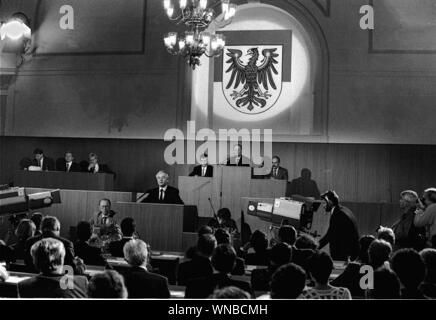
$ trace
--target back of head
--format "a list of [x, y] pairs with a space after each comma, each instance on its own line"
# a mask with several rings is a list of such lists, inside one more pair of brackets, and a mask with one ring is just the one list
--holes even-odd
[[360, 249], [359, 254], [359, 260], [361, 263], [368, 264], [369, 262], [369, 255], [368, 251], [369, 247], [371, 244], [375, 239], [375, 237], [371, 235], [363, 235], [359, 240], [359, 245]]
[[227, 208], [222, 208], [218, 210], [217, 215], [217, 216], [225, 221], [229, 221], [231, 218], [231, 213], [229, 209]]
[[282, 226], [279, 228], [278, 235], [280, 242], [283, 242], [288, 244], [292, 246], [295, 244], [297, 236], [297, 233], [294, 227], [289, 225], [284, 225], [286, 226]]
[[210, 226], [204, 225], [200, 227], [197, 232], [198, 236], [200, 236], [206, 234], [212, 234], [213, 236], [213, 230]]
[[306, 180], [310, 180], [311, 178], [311, 173], [310, 169], [306, 168], [303, 168], [301, 171], [301, 177]]
[[331, 190], [328, 191], [321, 195], [321, 199], [332, 202], [333, 205], [335, 206], [339, 204], [339, 197], [335, 191]]
[[55, 217], [51, 216], [48, 216], [44, 217], [41, 223], [41, 231], [44, 232], [51, 232], [57, 234], [60, 232], [60, 224], [59, 220]]
[[394, 231], [390, 228], [380, 226], [378, 230], [377, 231], [377, 238], [388, 242], [392, 245], [390, 246], [394, 246], [395, 242], [395, 236]]
[[301, 234], [297, 239], [295, 243], [295, 247], [299, 249], [307, 249], [316, 250], [318, 246], [318, 245], [315, 239], [311, 236], [306, 234]]
[[230, 235], [225, 229], [219, 228], [221, 229], [217, 229], [214, 234], [217, 242], [219, 244], [230, 244]]
[[265, 252], [268, 247], [268, 242], [266, 234], [258, 230], [257, 230], [253, 232], [250, 239], [250, 243], [253, 248], [257, 253], [261, 252]]
[[215, 249], [212, 258], [212, 264], [216, 271], [223, 274], [227, 274], [231, 272], [234, 268], [236, 260], [236, 253], [233, 247], [228, 244], [219, 244]]
[[24, 220], [21, 220], [15, 232], [16, 235], [19, 240], [20, 241], [24, 241], [28, 239], [33, 236], [36, 230], [36, 226], [35, 225], [31, 220], [27, 219], [22, 219]]
[[278, 267], [279, 266], [286, 264], [290, 262], [292, 257], [292, 248], [286, 243], [278, 243], [271, 248], [271, 255], [270, 259], [271, 263], [272, 264]]
[[92, 227], [90, 223], [86, 221], [82, 221], [78, 223], [76, 231], [78, 240], [83, 241], [87, 241], [91, 238], [92, 232]]
[[311, 275], [316, 282], [322, 284], [327, 284], [330, 276], [333, 270], [334, 264], [333, 266], [333, 261], [329, 254], [319, 251], [321, 252], [316, 252], [309, 258], [308, 263], [308, 270]]
[[215, 290], [212, 296], [212, 298], [217, 299], [249, 299], [251, 298], [249, 293], [239, 288], [232, 286], [228, 287], [227, 287], [217, 290]]
[[135, 239], [137, 240], [131, 240], [126, 243], [123, 248], [124, 257], [128, 263], [132, 266], [138, 267], [140, 266], [144, 266], [147, 264], [148, 260], [148, 251], [147, 246], [145, 242], [139, 239]]
[[426, 276], [425, 280], [428, 282], [432, 283], [436, 283], [436, 249], [428, 248], [421, 251], [420, 254], [424, 262], [426, 269]]
[[125, 286], [123, 277], [117, 272], [113, 270], [107, 270], [103, 272], [96, 274], [90, 279], [88, 287], [88, 294], [90, 298], [120, 298], [124, 299], [127, 298], [127, 290]]
[[58, 270], [63, 267], [65, 255], [65, 249], [63, 243], [58, 240], [51, 238], [45, 238], [32, 245], [30, 252], [33, 259], [33, 263], [37, 270], [44, 274], [49, 274]]
[[124, 218], [121, 222], [121, 225], [120, 225], [123, 236], [127, 237], [131, 237], [134, 233], [136, 230], [136, 225], [134, 219], [130, 217], [126, 217], [128, 218]]
[[199, 253], [207, 257], [211, 257], [215, 248], [216, 248], [217, 244], [217, 242], [214, 235], [210, 234], [205, 234], [200, 236], [199, 237], [197, 243], [197, 249]]
[[372, 298], [377, 299], [400, 299], [400, 282], [396, 274], [391, 270], [387, 268], [382, 267], [374, 272], [374, 288], [371, 292]]
[[390, 256], [392, 252], [392, 247], [390, 243], [384, 240], [374, 240], [370, 245], [368, 250], [369, 260], [370, 265], [375, 269], [376, 269], [382, 266], [387, 261], [389, 261]]
[[424, 280], [425, 274], [425, 265], [423, 260], [417, 251], [410, 249], [400, 249], [393, 254], [391, 261], [391, 265], [393, 270], [397, 275], [405, 288], [413, 290], [417, 289], [420, 283]]
[[276, 299], [296, 299], [302, 292], [305, 287], [306, 281], [306, 274], [304, 270], [299, 266], [293, 263], [289, 263], [280, 267], [273, 275], [271, 281], [270, 285], [271, 291], [271, 298]]

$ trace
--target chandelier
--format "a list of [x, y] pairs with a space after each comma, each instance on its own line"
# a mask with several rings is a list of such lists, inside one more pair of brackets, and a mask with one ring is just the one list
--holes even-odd
[[211, 58], [220, 56], [225, 45], [225, 37], [221, 34], [212, 34], [205, 31], [214, 20], [216, 15], [214, 8], [221, 3], [222, 17], [220, 21], [215, 21], [219, 27], [229, 24], [236, 13], [236, 4], [231, 4], [229, 0], [214, 0], [212, 5], [208, 8], [208, 0], [179, 0], [178, 6], [180, 12], [173, 18], [175, 8], [171, 0], [163, 0], [165, 9], [170, 20], [174, 21], [178, 24], [184, 24], [190, 29], [185, 31], [184, 35], [180, 35], [176, 32], [167, 33], [164, 37], [164, 43], [169, 53], [182, 56], [186, 59], [187, 64], [195, 70], [196, 66], [200, 66], [200, 56], [204, 56]]

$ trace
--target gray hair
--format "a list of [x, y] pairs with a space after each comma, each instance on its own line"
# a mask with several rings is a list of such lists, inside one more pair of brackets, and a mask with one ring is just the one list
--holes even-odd
[[127, 262], [132, 266], [141, 266], [147, 263], [148, 257], [148, 251], [147, 246], [145, 242], [139, 239], [135, 239], [137, 240], [131, 240], [125, 244], [123, 250], [124, 256]]
[[39, 241], [32, 245], [31, 249], [31, 253], [33, 260], [34, 265], [40, 272], [45, 273], [49, 273], [63, 266], [64, 262], [65, 254], [65, 248], [62, 242], [53, 238], [46, 238]]
[[162, 170], [161, 170], [157, 172], [156, 177], [160, 174], [161, 174], [161, 173], [166, 175], [168, 179], [169, 175], [166, 171]]

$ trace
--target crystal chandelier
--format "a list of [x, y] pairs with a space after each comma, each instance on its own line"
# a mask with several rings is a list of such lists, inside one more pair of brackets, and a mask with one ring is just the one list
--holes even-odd
[[221, 34], [212, 34], [203, 30], [207, 29], [215, 17], [215, 11], [213, 8], [221, 3], [222, 17], [220, 21], [215, 21], [219, 24], [226, 25], [230, 23], [236, 12], [236, 5], [230, 3], [230, 0], [214, 0], [212, 5], [208, 8], [208, 0], [179, 0], [178, 6], [180, 11], [173, 19], [175, 8], [171, 0], [163, 0], [165, 9], [170, 20], [174, 21], [178, 24], [184, 24], [190, 29], [182, 35], [178, 35], [176, 31], [168, 33], [164, 36], [164, 42], [168, 52], [174, 55], [180, 55], [186, 58], [187, 63], [194, 69], [200, 65], [200, 57], [204, 55], [209, 58], [220, 56], [225, 45], [225, 37]]

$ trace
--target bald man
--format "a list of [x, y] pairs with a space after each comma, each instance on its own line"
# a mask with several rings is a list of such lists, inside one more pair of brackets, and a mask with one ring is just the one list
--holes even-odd
[[144, 199], [140, 202], [147, 203], [152, 203], [173, 204], [185, 204], [182, 200], [179, 195], [179, 189], [175, 188], [168, 185], [169, 181], [169, 175], [164, 171], [160, 171], [156, 174], [156, 178], [158, 186], [159, 187], [148, 190], [145, 194]]

